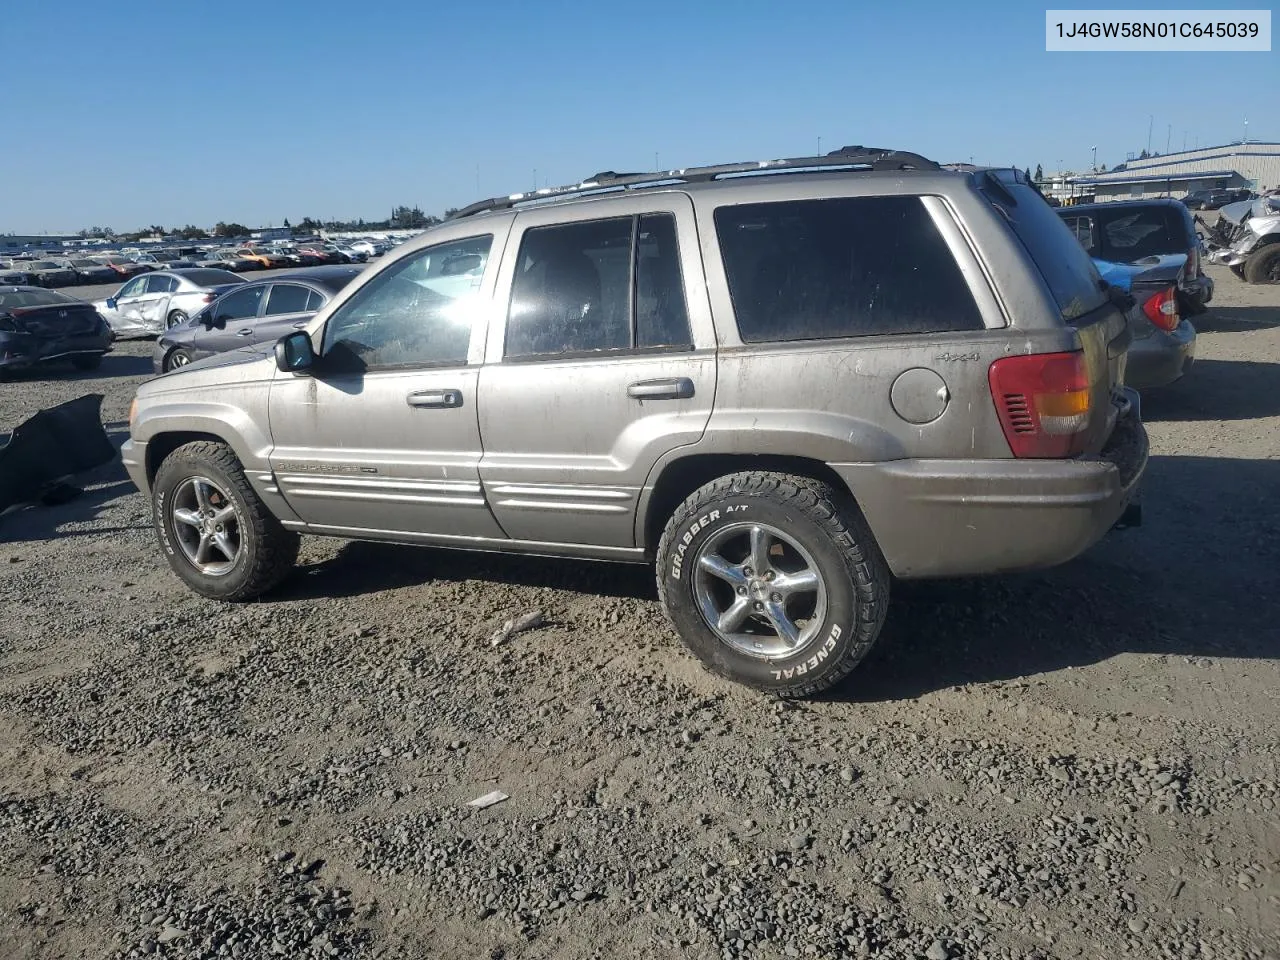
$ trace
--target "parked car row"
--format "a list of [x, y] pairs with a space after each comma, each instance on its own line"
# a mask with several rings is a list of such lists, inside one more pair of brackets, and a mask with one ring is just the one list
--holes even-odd
[[1229, 204], [1253, 199], [1258, 195], [1247, 189], [1240, 188], [1228, 189], [1224, 188], [1191, 192], [1181, 198], [1181, 202], [1191, 209], [1213, 211]]
[[105, 283], [156, 270], [212, 268], [242, 272], [253, 270], [363, 263], [392, 249], [393, 242], [364, 239], [351, 242], [323, 241], [252, 243], [201, 250], [193, 247], [180, 250], [160, 249], [141, 252], [132, 250], [115, 253], [99, 253], [66, 257], [52, 254], [34, 255], [26, 254], [0, 259], [0, 284], [37, 286], [49, 288]]

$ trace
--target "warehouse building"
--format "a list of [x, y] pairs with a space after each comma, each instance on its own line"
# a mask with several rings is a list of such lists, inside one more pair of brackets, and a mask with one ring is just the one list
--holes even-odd
[[1251, 141], [1179, 152], [1157, 157], [1130, 160], [1116, 170], [1070, 178], [1065, 185], [1067, 194], [1074, 197], [1092, 197], [1099, 201], [1164, 197], [1180, 197], [1191, 192], [1223, 188], [1247, 188], [1260, 193], [1280, 186], [1280, 143], [1264, 143]]

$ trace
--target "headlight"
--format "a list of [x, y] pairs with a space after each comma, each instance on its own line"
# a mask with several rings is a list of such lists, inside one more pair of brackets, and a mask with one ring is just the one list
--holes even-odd
[[137, 414], [138, 402], [136, 396], [135, 396], [131, 402], [128, 415], [128, 422], [131, 433]]

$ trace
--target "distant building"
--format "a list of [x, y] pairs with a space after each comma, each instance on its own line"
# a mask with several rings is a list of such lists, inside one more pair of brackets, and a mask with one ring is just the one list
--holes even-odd
[[77, 236], [71, 235], [44, 235], [36, 236], [30, 235], [0, 234], [0, 253], [14, 254], [26, 250], [60, 250], [66, 242], [81, 239]]
[[1128, 160], [1119, 170], [1068, 177], [1058, 183], [1053, 194], [1061, 199], [1091, 197], [1099, 201], [1164, 197], [1181, 197], [1190, 192], [1223, 188], [1245, 188], [1260, 192], [1280, 186], [1280, 143], [1267, 143], [1250, 141], [1179, 152], [1157, 157]]

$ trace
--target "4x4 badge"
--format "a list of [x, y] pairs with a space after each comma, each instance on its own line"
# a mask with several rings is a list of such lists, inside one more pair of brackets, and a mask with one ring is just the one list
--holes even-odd
[[979, 353], [975, 352], [966, 354], [953, 354], [948, 352], [936, 356], [934, 361], [943, 362], [954, 362], [977, 361], [980, 359]]

